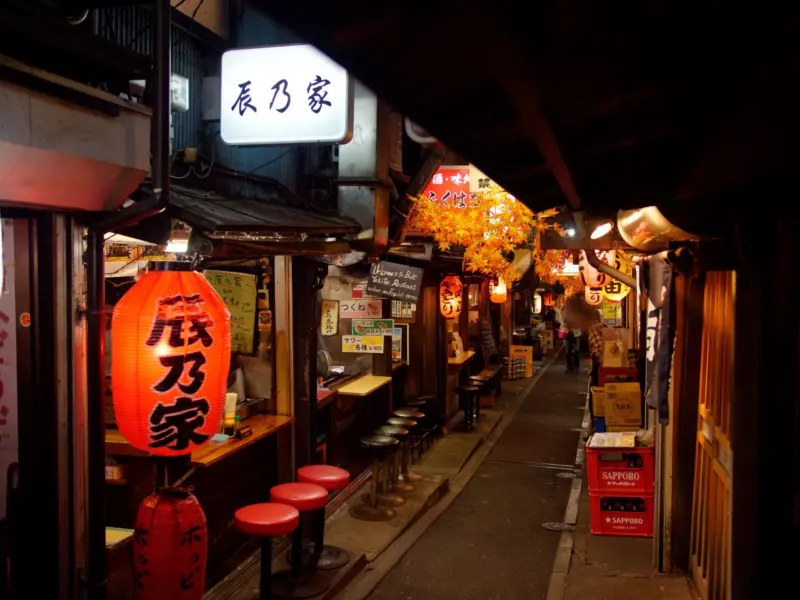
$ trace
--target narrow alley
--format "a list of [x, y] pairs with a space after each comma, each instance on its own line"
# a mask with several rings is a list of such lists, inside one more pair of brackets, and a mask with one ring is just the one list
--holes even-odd
[[560, 532], [543, 529], [542, 522], [562, 522], [572, 481], [557, 474], [573, 472], [584, 409], [586, 379], [578, 374], [566, 373], [560, 360], [550, 365], [514, 414], [508, 415], [499, 426], [505, 429], [464, 490], [443, 515], [388, 574], [371, 596], [371, 600], [428, 599], [532, 599], [546, 596]]

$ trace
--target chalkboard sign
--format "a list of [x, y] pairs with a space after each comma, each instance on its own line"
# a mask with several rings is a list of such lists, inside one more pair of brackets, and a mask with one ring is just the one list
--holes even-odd
[[479, 323], [481, 340], [481, 344], [487, 366], [491, 357], [500, 355], [495, 342], [491, 324], [488, 318], [480, 318]]
[[405, 302], [416, 304], [420, 294], [423, 275], [423, 269], [389, 262], [381, 261], [372, 265], [367, 286], [367, 293]]

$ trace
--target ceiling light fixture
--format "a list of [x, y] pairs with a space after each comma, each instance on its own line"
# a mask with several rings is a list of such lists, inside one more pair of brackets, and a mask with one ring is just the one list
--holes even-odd
[[610, 233], [614, 226], [612, 221], [606, 221], [597, 226], [591, 235], [591, 239], [598, 239]]

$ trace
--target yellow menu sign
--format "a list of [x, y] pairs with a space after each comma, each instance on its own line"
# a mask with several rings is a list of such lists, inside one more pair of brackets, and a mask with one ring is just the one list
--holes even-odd
[[256, 275], [214, 270], [205, 270], [204, 275], [222, 298], [231, 314], [231, 333], [232, 351], [248, 354], [253, 353], [257, 293], [256, 286]]

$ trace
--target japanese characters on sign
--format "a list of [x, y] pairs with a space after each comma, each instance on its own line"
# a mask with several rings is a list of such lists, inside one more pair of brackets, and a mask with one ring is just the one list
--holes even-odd
[[421, 268], [413, 267], [385, 261], [381, 261], [371, 266], [367, 290], [370, 294], [416, 304], [419, 298], [422, 282], [423, 272]]
[[359, 353], [382, 354], [384, 349], [384, 336], [342, 336], [342, 353]]
[[490, 191], [492, 186], [496, 185], [494, 181], [492, 180], [474, 165], [469, 165], [469, 187], [470, 193], [478, 193], [478, 194]]
[[466, 166], [442, 166], [434, 173], [429, 184], [424, 191], [424, 195], [445, 208], [466, 208], [473, 202], [477, 201], [476, 195], [470, 192], [470, 168]]
[[392, 335], [392, 331], [394, 327], [394, 321], [390, 319], [374, 320], [352, 319], [352, 331], [353, 335], [379, 336]]
[[344, 300], [339, 303], [339, 314], [340, 318], [380, 318], [382, 315], [382, 301], [378, 299], [353, 299], [352, 301]]
[[[13, 228], [13, 220], [3, 219], [0, 225], [2, 256], [0, 267], [0, 471], [6, 473], [10, 465], [18, 461], [18, 404], [16, 359], [17, 355], [16, 330], [15, 277], [15, 266]], [[0, 518], [6, 518], [6, 477], [1, 477], [0, 482]]]
[[230, 360], [230, 313], [219, 295], [201, 274], [194, 272], [164, 270], [147, 272], [115, 306], [112, 317], [111, 380], [116, 420], [121, 433], [133, 447], [162, 456], [189, 455], [194, 448], [203, 444], [218, 430], [221, 419]]
[[599, 306], [602, 302], [603, 298], [602, 293], [602, 288], [596, 287], [591, 287], [587, 286], [584, 288], [585, 294], [585, 299], [587, 303], [591, 306]]
[[[220, 296], [227, 306], [231, 315], [232, 351], [248, 354], [253, 352], [253, 347], [256, 315], [257, 293], [255, 275], [234, 272], [210, 270], [205, 270], [204, 275]], [[260, 319], [264, 318], [259, 314]]]
[[[627, 296], [630, 291], [630, 287], [611, 277], [607, 277], [605, 283], [602, 287], [602, 293], [605, 298], [613, 302], [619, 302]], [[633, 266], [625, 258], [621, 253], [616, 253], [614, 261], [614, 265], [616, 269], [630, 276], [633, 274]]]
[[391, 316], [395, 319], [413, 319], [416, 306], [415, 304], [393, 300], [392, 303], [392, 309]]
[[440, 284], [440, 313], [446, 318], [456, 318], [460, 315], [461, 311], [463, 296], [463, 286], [461, 280], [456, 276], [449, 275], [443, 278]]
[[229, 50], [223, 54], [221, 72], [221, 137], [226, 143], [236, 145], [313, 143], [346, 143], [352, 134], [353, 116], [353, 86], [346, 70], [311, 45], [296, 44], [279, 46]]
[[321, 335], [326, 336], [335, 336], [338, 332], [339, 310], [339, 302], [335, 300], [322, 300]]
[[[580, 266], [581, 276], [585, 285], [589, 287], [595, 287], [600, 288], [604, 286], [610, 278], [604, 273], [597, 270], [589, 264], [586, 255], [586, 251], [581, 252]], [[616, 257], [616, 250], [593, 250], [600, 261], [614, 267]]]
[[209, 439], [209, 435], [198, 432], [205, 424], [210, 407], [208, 399], [199, 393], [206, 377], [205, 369], [206, 361], [205, 350], [215, 343], [212, 334], [214, 322], [205, 311], [205, 302], [200, 294], [185, 295], [177, 294], [159, 300], [157, 314], [145, 344], [156, 349], [161, 364], [165, 369], [162, 379], [153, 384], [152, 389], [159, 394], [169, 395], [178, 394], [171, 402], [167, 398], [156, 404], [148, 418], [150, 447], [154, 449], [164, 447], [178, 452], [186, 450], [192, 445], [201, 445]]

